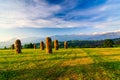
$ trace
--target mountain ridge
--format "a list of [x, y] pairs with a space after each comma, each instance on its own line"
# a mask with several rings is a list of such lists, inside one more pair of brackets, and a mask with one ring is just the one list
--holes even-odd
[[[64, 41], [75, 40], [98, 40], [111, 39], [120, 38], [120, 31], [116, 31], [118, 32], [111, 32], [99, 34], [77, 34], [79, 35], [74, 34], [70, 35], [61, 35], [49, 36], [53, 39], [52, 40], [56, 39], [60, 41]], [[45, 41], [45, 38], [35, 37], [27, 37], [29, 38], [25, 38], [21, 39], [21, 40], [23, 46], [25, 43], [31, 43], [29, 42], [34, 43], [39, 43], [41, 41]], [[12, 43], [13, 45], [14, 41], [18, 38], [14, 38], [8, 41], [2, 42], [0, 42], [0, 48], [3, 48], [4, 46], [9, 47]]]

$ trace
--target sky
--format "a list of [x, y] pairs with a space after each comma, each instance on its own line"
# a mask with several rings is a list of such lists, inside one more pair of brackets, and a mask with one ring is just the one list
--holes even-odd
[[89, 34], [102, 33], [109, 32], [120, 31], [120, 0], [0, 0], [0, 41], [5, 41], [13, 38], [17, 38], [36, 37], [44, 37], [56, 35], [69, 35], [73, 34], [77, 35], [82, 34]]

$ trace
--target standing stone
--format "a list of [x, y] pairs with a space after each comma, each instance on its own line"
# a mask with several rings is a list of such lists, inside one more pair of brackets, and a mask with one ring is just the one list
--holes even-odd
[[15, 42], [15, 45], [16, 53], [21, 53], [21, 47], [22, 49], [21, 42], [18, 38]]
[[46, 53], [48, 54], [52, 54], [52, 41], [50, 37], [47, 37], [46, 40]]
[[58, 50], [59, 48], [58, 40], [54, 40], [54, 46], [55, 50]]
[[67, 49], [68, 48], [67, 44], [67, 41], [65, 41], [64, 44], [64, 48]]
[[40, 43], [40, 49], [43, 50], [44, 50], [44, 42], [42, 40]]
[[36, 44], [34, 44], [34, 49], [36, 49]]

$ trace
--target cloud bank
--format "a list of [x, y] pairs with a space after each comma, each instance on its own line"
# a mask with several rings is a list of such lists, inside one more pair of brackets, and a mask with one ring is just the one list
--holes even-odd
[[55, 0], [14, 0], [0, 0], [0, 28], [22, 28], [26, 27], [39, 28], [68, 28], [79, 27], [83, 27], [100, 28], [106, 29], [111, 28], [111, 29], [114, 28], [115, 29], [120, 28], [120, 14], [119, 16], [120, 10], [120, 1], [118, 0]]

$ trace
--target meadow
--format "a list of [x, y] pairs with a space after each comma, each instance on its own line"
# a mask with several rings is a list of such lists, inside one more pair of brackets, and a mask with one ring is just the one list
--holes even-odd
[[43, 51], [39, 49], [33, 50], [35, 49], [22, 49], [22, 53], [20, 54], [15, 54], [15, 50], [0, 50], [0, 80], [120, 80], [120, 48], [71, 48], [69, 49], [65, 49], [53, 50], [53, 54], [46, 54], [44, 49]]

